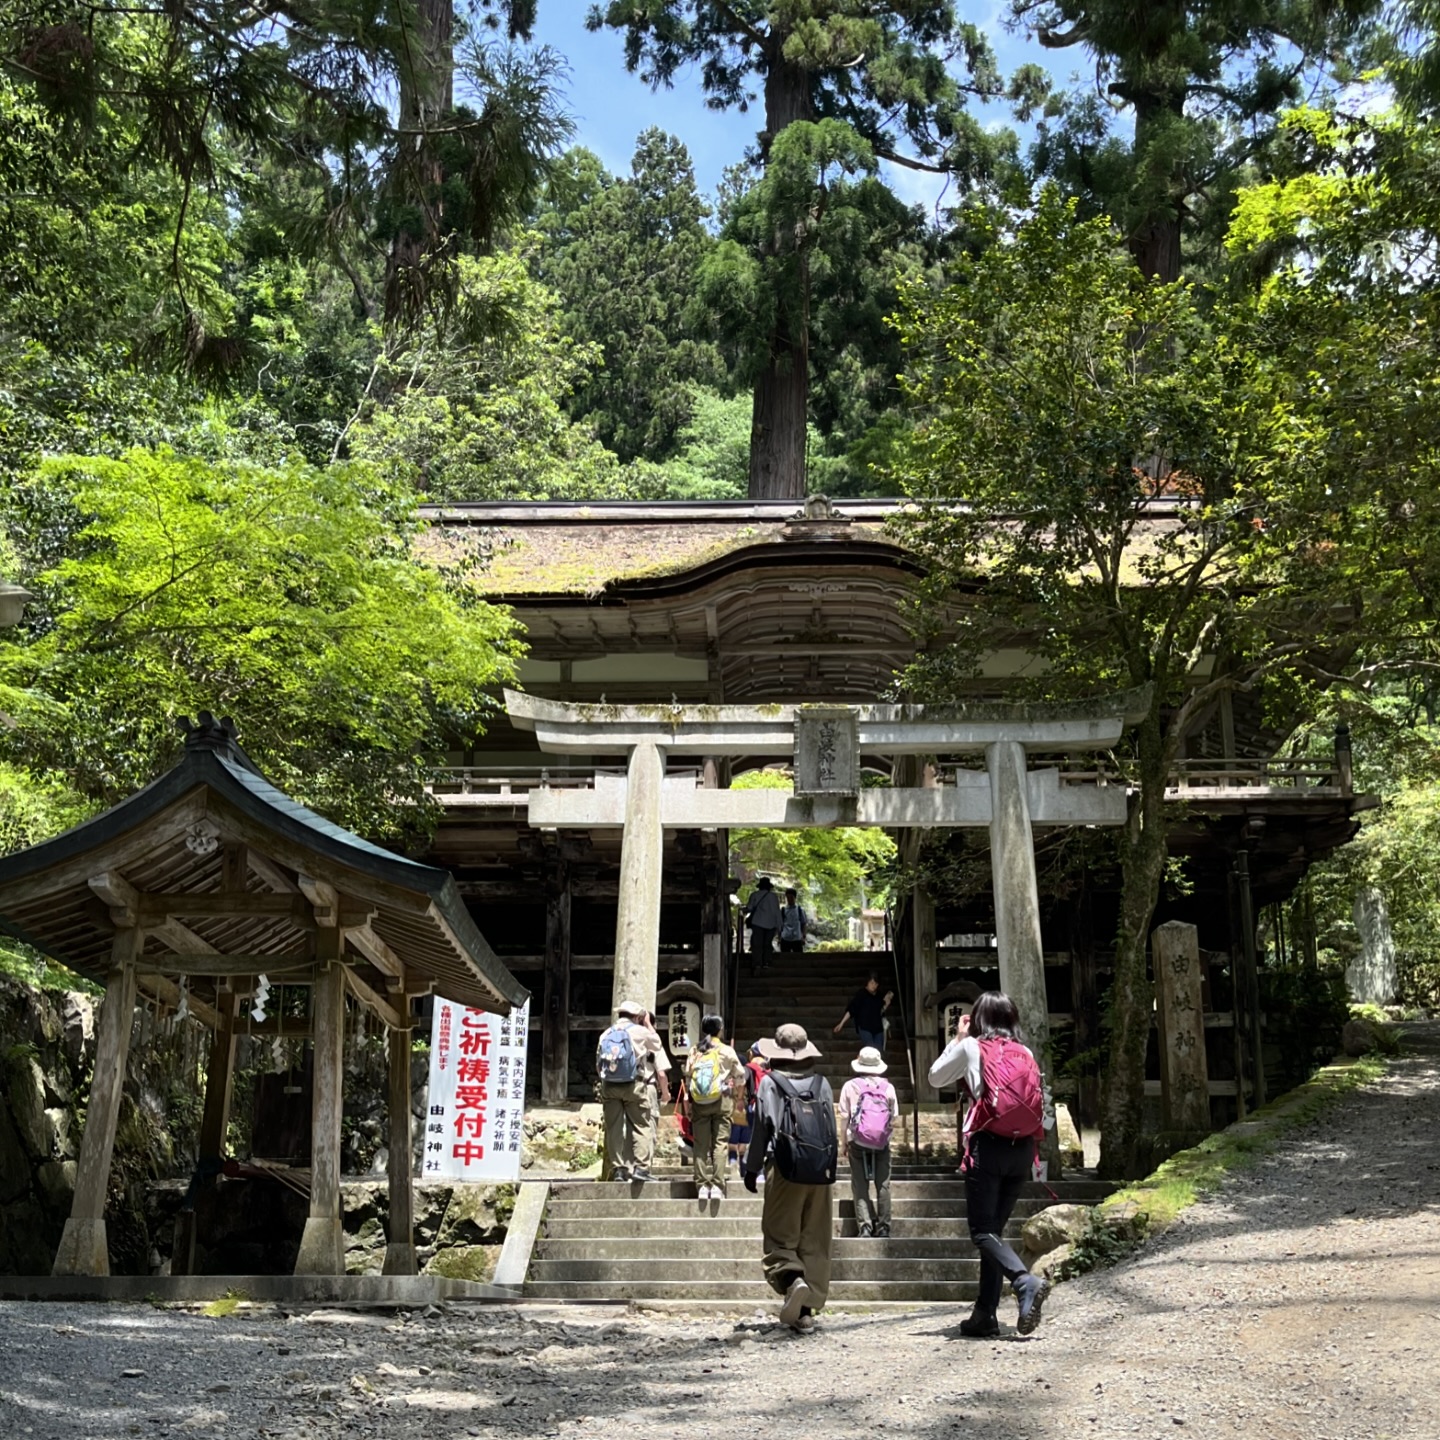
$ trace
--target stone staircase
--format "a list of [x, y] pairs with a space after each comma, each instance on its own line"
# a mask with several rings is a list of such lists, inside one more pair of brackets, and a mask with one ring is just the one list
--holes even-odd
[[[759, 1038], [772, 1035], [778, 1023], [800, 1023], [824, 1057], [815, 1067], [828, 1077], [837, 1100], [842, 1084], [853, 1075], [849, 1065], [858, 1052], [859, 1042], [851, 1024], [838, 1036], [831, 1032], [873, 968], [880, 976], [880, 994], [897, 988], [890, 952], [862, 951], [811, 952], [773, 954], [770, 968], [759, 977], [749, 974], [749, 955], [742, 958], [733, 1034], [742, 1051]], [[886, 1078], [894, 1084], [902, 1109], [910, 1104], [913, 1094], [906, 1057], [897, 995], [888, 1016], [892, 1023], [885, 1057], [889, 1066]]]
[[[737, 1176], [730, 1181], [730, 1198], [700, 1206], [690, 1177], [662, 1176], [645, 1185], [592, 1182], [560, 1183], [553, 1188], [524, 1289], [527, 1297], [561, 1300], [665, 1300], [702, 1296], [744, 1305], [769, 1303], [775, 1299], [761, 1277], [761, 1198], [746, 1194]], [[893, 1233], [888, 1240], [858, 1238], [844, 1165], [835, 1188], [836, 1230], [831, 1305], [905, 1301], [968, 1303], [975, 1296], [979, 1263], [968, 1237], [963, 1186], [953, 1169], [897, 1169], [892, 1183]], [[1095, 1180], [1069, 1179], [1051, 1184], [1061, 1202], [1095, 1203], [1113, 1188]], [[1025, 1218], [1055, 1201], [1040, 1185], [1028, 1185], [1007, 1232], [1014, 1240]]]

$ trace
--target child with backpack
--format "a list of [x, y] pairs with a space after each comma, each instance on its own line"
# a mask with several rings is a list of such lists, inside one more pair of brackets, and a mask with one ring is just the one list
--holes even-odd
[[687, 1059], [683, 1076], [692, 1133], [694, 1178], [700, 1203], [724, 1200], [726, 1185], [726, 1161], [736, 1091], [744, 1092], [747, 1071], [732, 1048], [722, 1042], [723, 1022], [717, 1014], [702, 1018], [700, 1042]]
[[1049, 1293], [1049, 1283], [1029, 1272], [1002, 1236], [1023, 1186], [1032, 1177], [1039, 1140], [1054, 1122], [1038, 1064], [1022, 1040], [1017, 1006], [1002, 992], [984, 992], [959, 1022], [955, 1036], [929, 1070], [929, 1084], [942, 1089], [958, 1083], [969, 1104], [964, 1125], [964, 1152], [962, 1160], [969, 1230], [981, 1260], [979, 1295], [970, 1317], [959, 1325], [962, 1336], [985, 1339], [999, 1334], [997, 1312], [1004, 1279], [1008, 1278], [1018, 1301], [1017, 1331], [1029, 1335], [1040, 1323], [1042, 1306]]
[[891, 1231], [891, 1135], [900, 1110], [894, 1085], [883, 1077], [888, 1068], [877, 1048], [866, 1046], [850, 1064], [855, 1076], [843, 1085], [839, 1102], [841, 1121], [840, 1159], [849, 1159], [851, 1191], [858, 1233], [862, 1237], [888, 1238]]

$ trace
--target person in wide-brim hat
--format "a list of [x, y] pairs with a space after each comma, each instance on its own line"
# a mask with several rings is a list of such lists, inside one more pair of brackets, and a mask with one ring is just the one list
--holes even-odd
[[810, 1060], [822, 1058], [822, 1053], [809, 1040], [804, 1028], [796, 1024], [784, 1024], [778, 1026], [773, 1039], [761, 1039], [756, 1044], [759, 1054], [768, 1061], [795, 1064]]
[[878, 1049], [871, 1047], [863, 1047], [851, 1064], [852, 1071], [862, 1074], [873, 1074], [878, 1075], [886, 1073], [888, 1067]]

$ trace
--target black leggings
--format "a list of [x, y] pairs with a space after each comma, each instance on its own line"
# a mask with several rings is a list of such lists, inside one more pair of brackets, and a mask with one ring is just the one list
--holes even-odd
[[965, 1179], [968, 1224], [972, 1240], [980, 1254], [980, 1278], [977, 1311], [992, 1315], [997, 1311], [1005, 1278], [1013, 1280], [1027, 1272], [1015, 1251], [1004, 1241], [1003, 1234], [1025, 1182], [1031, 1178], [1035, 1150], [1033, 1140], [1011, 1141], [984, 1131], [972, 1135]]

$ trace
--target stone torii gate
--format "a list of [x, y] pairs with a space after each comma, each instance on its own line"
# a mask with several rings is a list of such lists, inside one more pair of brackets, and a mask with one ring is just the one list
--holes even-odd
[[[516, 727], [533, 731], [543, 751], [573, 755], [625, 754], [626, 777], [596, 775], [594, 789], [537, 789], [529, 797], [528, 823], [536, 829], [623, 828], [612, 1004], [631, 997], [653, 1008], [657, 982], [664, 830], [881, 826], [901, 830], [956, 826], [989, 827], [1001, 986], [1015, 999], [1036, 1052], [1048, 1056], [1049, 1033], [1032, 825], [1119, 825], [1127, 817], [1125, 788], [1092, 782], [1066, 783], [1057, 769], [1027, 769], [1027, 755], [1110, 748], [1143, 707], [1144, 694], [1133, 692], [1076, 704], [975, 703], [945, 708], [895, 705], [621, 706], [556, 702], [506, 690], [507, 711]], [[706, 788], [692, 775], [666, 775], [669, 755], [792, 760], [795, 792]], [[957, 769], [954, 784], [861, 789], [861, 755], [918, 756], [983, 755], [985, 769]], [[916, 958], [916, 1068], [923, 1074], [936, 1043], [920, 1018], [921, 998], [936, 991], [934, 935]], [[706, 988], [718, 993], [718, 958], [706, 955]]]

